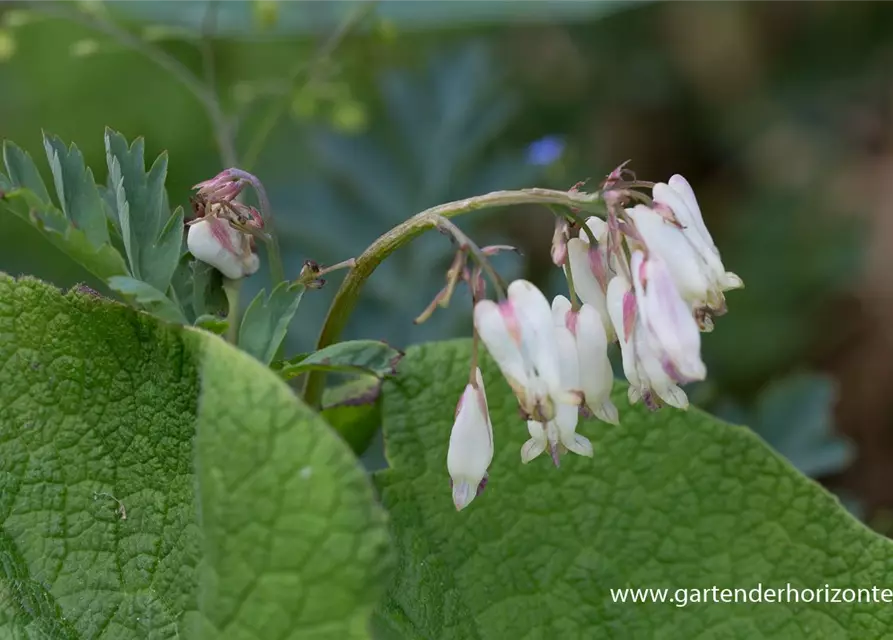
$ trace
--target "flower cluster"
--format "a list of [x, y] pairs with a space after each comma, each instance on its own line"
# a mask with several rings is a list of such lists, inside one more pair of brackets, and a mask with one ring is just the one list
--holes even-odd
[[[521, 461], [527, 463], [546, 451], [557, 467], [566, 452], [592, 457], [591, 441], [576, 431], [581, 414], [613, 424], [619, 424], [618, 410], [611, 400], [613, 373], [608, 357], [608, 344], [618, 342], [631, 403], [641, 402], [654, 411], [664, 404], [686, 410], [689, 400], [680, 385], [706, 378], [706, 367], [701, 357], [701, 332], [713, 330], [713, 318], [726, 312], [724, 292], [744, 285], [739, 277], [725, 270], [718, 250], [704, 223], [695, 194], [683, 176], [675, 175], [666, 183], [651, 184], [651, 197], [633, 188], [648, 183], [623, 182], [621, 166], [602, 185], [607, 218], [591, 217], [583, 221], [574, 211], [557, 222], [552, 248], [552, 260], [567, 273], [571, 299], [560, 295], [550, 302], [532, 283], [521, 279], [509, 284], [501, 301], [475, 298], [474, 334], [485, 346], [515, 394], [531, 437], [521, 447]], [[448, 463], [456, 509], [463, 509], [483, 490], [493, 453], [493, 435], [483, 383], [475, 363], [474, 375], [461, 399], [450, 440]]]

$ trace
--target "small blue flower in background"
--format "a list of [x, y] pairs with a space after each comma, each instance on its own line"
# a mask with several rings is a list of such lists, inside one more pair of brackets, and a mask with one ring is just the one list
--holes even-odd
[[547, 166], [552, 164], [560, 158], [564, 151], [566, 145], [564, 140], [560, 136], [550, 135], [533, 142], [528, 146], [526, 155], [528, 163], [537, 166]]

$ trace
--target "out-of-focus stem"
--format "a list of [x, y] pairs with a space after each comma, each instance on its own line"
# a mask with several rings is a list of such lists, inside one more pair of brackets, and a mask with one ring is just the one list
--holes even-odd
[[[500, 191], [439, 205], [421, 212], [382, 235], [357, 258], [356, 265], [346, 276], [332, 302], [317, 342], [318, 350], [337, 341], [357, 303], [362, 286], [380, 263], [394, 252], [428, 230], [437, 227], [440, 218], [451, 218], [482, 209], [523, 204], [559, 205], [605, 215], [601, 193], [585, 193], [534, 188], [514, 191]], [[306, 402], [312, 406], [317, 406], [321, 400], [326, 375], [322, 372], [311, 372], [306, 379], [303, 396]]]

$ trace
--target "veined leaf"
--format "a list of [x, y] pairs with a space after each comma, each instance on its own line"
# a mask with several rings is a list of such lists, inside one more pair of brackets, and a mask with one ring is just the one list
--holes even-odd
[[368, 638], [368, 621], [388, 565], [386, 518], [374, 499], [371, 484], [343, 442], [266, 367], [207, 332], [171, 326], [123, 305], [72, 292], [65, 295], [44, 283], [0, 277], [0, 518], [0, 636], [7, 638], [61, 638], [67, 640], [131, 640], [144, 637], [189, 640], [261, 638], [350, 640]]
[[[621, 417], [619, 427], [586, 420], [577, 431], [593, 440], [594, 458], [565, 455], [558, 470], [545, 455], [523, 466], [518, 453], [528, 434], [511, 391], [488, 356], [481, 363], [494, 432], [495, 452], [486, 490], [459, 514], [452, 505], [446, 457], [455, 404], [467, 382], [471, 343], [463, 340], [411, 348], [402, 362], [400, 378], [384, 383], [382, 409], [389, 469], [375, 476], [385, 505], [389, 509], [401, 557], [400, 567], [375, 621], [380, 638], [496, 639], [517, 637], [634, 638], [776, 638], [780, 640], [887, 637], [893, 627], [893, 609], [884, 602], [835, 603], [813, 597], [809, 600], [723, 603], [703, 599], [704, 589], [764, 589], [869, 589], [887, 585], [893, 568], [893, 543], [863, 526], [842, 508], [840, 502], [769, 449], [750, 430], [725, 424], [693, 408], [688, 413], [667, 409], [654, 413], [627, 404], [625, 387], [614, 390]], [[615, 602], [620, 589], [667, 589], [665, 603]]]

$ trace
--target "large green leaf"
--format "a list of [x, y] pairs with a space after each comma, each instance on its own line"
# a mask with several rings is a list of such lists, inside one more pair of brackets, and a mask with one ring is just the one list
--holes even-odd
[[3, 638], [141, 639], [363, 638], [387, 560], [384, 515], [374, 502], [372, 487], [348, 449], [320, 418], [296, 399], [287, 386], [261, 364], [209, 333], [167, 325], [123, 305], [72, 292], [67, 294], [31, 279], [16, 281], [2, 275], [0, 282], [0, 626]]
[[454, 341], [409, 349], [398, 379], [384, 384], [383, 418], [390, 469], [376, 475], [384, 503], [389, 508], [400, 551], [399, 570], [375, 619], [380, 638], [615, 638], [619, 639], [742, 638], [814, 639], [891, 637], [893, 609], [885, 603], [688, 603], [637, 604], [613, 602], [612, 588], [670, 589], [668, 598], [679, 588], [721, 589], [792, 588], [886, 588], [893, 569], [893, 544], [855, 521], [829, 493], [794, 470], [747, 429], [722, 423], [697, 410], [649, 412], [627, 406], [625, 389], [618, 389], [613, 398], [622, 411], [620, 427], [587, 421], [579, 430], [594, 441], [595, 458], [566, 456], [557, 470], [546, 455], [522, 466], [518, 450], [528, 437], [511, 392], [487, 358], [482, 365], [493, 423], [496, 449], [486, 491], [460, 514], [452, 506], [445, 461], [455, 403], [467, 382], [470, 341]]
[[[245, 35], [268, 29], [272, 34], [303, 33], [336, 27], [352, 13], [371, 4], [377, 15], [402, 27], [413, 28], [441, 28], [451, 26], [510, 21], [575, 20], [598, 18], [615, 11], [648, 3], [652, 0], [523, 0], [450, 0], [380, 0], [374, 4], [366, 0], [334, 0], [309, 6], [285, 0], [223, 0], [217, 13], [218, 31], [226, 34]], [[129, 19], [163, 23], [200, 30], [209, 5], [203, 0], [106, 0], [107, 5]], [[275, 11], [257, 12], [258, 5], [278, 7]], [[261, 19], [259, 15], [275, 15], [275, 22]]]

